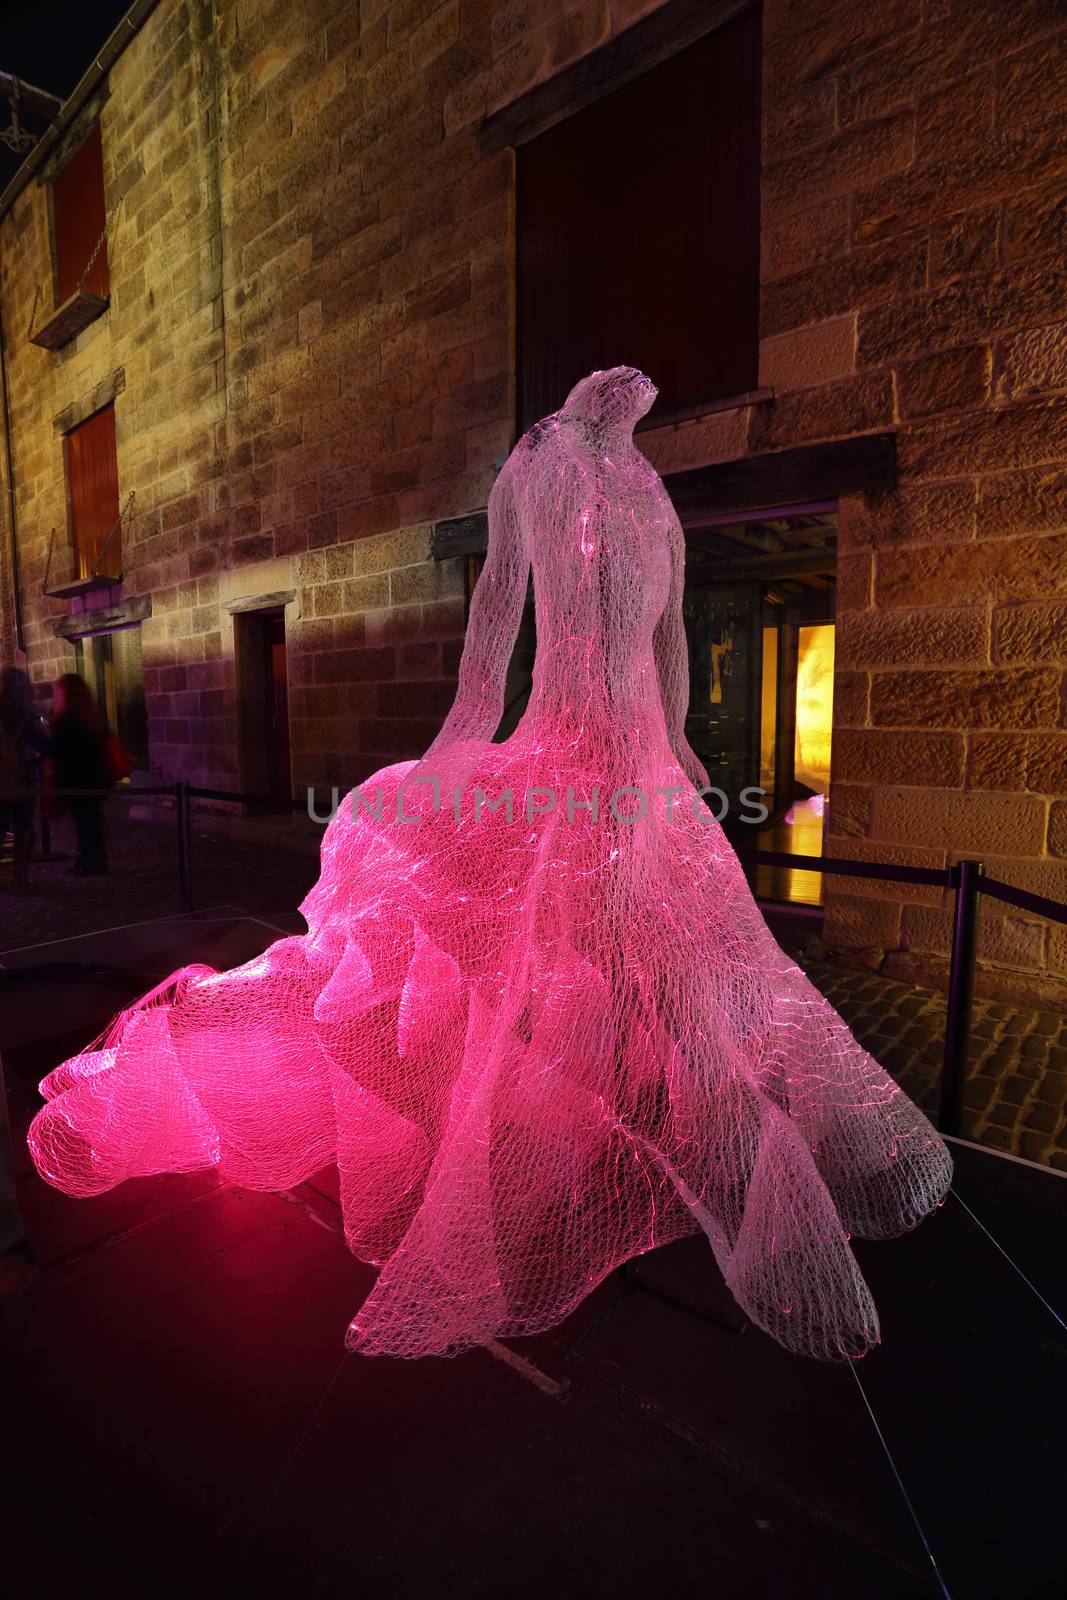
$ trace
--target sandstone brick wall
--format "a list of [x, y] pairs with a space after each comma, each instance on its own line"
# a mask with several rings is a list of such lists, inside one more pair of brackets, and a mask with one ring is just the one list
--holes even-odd
[[[41, 678], [68, 664], [51, 628], [64, 607], [39, 597], [49, 526], [65, 527], [62, 462], [52, 418], [121, 366], [127, 382], [116, 402], [121, 495], [137, 488], [136, 517], [125, 538], [127, 592], [153, 594], [144, 640], [153, 762], [163, 773], [229, 786], [238, 772], [231, 602], [287, 589], [294, 783], [349, 781], [425, 747], [451, 697], [463, 625], [462, 570], [427, 560], [432, 520], [481, 507], [513, 437], [512, 156], [478, 154], [479, 120], [656, 7], [656, 0], [163, 0], [113, 69], [102, 124], [108, 206], [124, 199], [111, 239], [112, 309], [57, 356], [21, 340], [36, 280], [49, 281], [45, 192], [32, 184], [0, 227], [31, 670]], [[900, 488], [842, 504], [831, 849], [929, 865], [974, 852], [1011, 880], [1067, 899], [1067, 746], [1063, 710], [1067, 460], [1063, 295], [1062, 70], [1064, 18], [1059, 0], [765, 0], [765, 141], [761, 376], [776, 398], [642, 437], [661, 470], [880, 428], [899, 430]], [[945, 958], [948, 913], [941, 895], [851, 882], [828, 892], [827, 937], [861, 959], [930, 972]], [[1030, 919], [991, 908], [982, 940], [990, 968], [1067, 975], [1067, 942]]]
[[[841, 504], [835, 721], [829, 852], [940, 867], [964, 855], [981, 857], [992, 875], [1067, 901], [1067, 716], [1067, 335], [1062, 267], [1067, 227], [1063, 135], [1067, 15], [1054, 0], [888, 0], [882, 5], [767, 0], [765, 7], [765, 143], [761, 376], [776, 389], [769, 437], [778, 444], [886, 426], [897, 427], [900, 481], [894, 492], [847, 499]], [[951, 911], [938, 891], [849, 882], [827, 888], [826, 939], [907, 975], [944, 969]], [[1017, 987], [1011, 968], [1067, 977], [1067, 944], [1061, 931], [987, 900], [980, 945], [987, 991]]]
[[[0, 227], [0, 249], [23, 601], [29, 666], [35, 681], [45, 682], [73, 666], [72, 649], [52, 631], [70, 607], [43, 594], [51, 529], [57, 530], [49, 586], [72, 578], [62, 443], [55, 421], [122, 373], [125, 381], [114, 401], [120, 499], [137, 492], [122, 538], [127, 594], [153, 593], [153, 616], [142, 631], [153, 744], [162, 761], [178, 733], [191, 740], [188, 760], [202, 770], [208, 744], [218, 739], [224, 764], [234, 722], [206, 697], [224, 682], [217, 615], [191, 561], [188, 515], [196, 507], [207, 521], [225, 496], [225, 458], [217, 448], [225, 414], [218, 184], [214, 180], [219, 78], [209, 7], [162, 5], [117, 64], [100, 118], [108, 209], [120, 204], [109, 238], [110, 309], [57, 353], [39, 349], [26, 337], [37, 288], [39, 325], [53, 307], [48, 191], [37, 182], [24, 189]], [[180, 684], [186, 700], [176, 708], [170, 691]]]
[[293, 587], [299, 598], [287, 609], [295, 784], [352, 780], [421, 749], [451, 695], [463, 625], [462, 572], [427, 562], [431, 519], [484, 506], [495, 470], [513, 442], [511, 154], [480, 158], [476, 127], [485, 114], [651, 8], [637, 0], [495, 5], [479, 0], [279, 0], [163, 0], [111, 71], [102, 122], [107, 206], [123, 202], [110, 239], [112, 301], [109, 313], [56, 356], [27, 345], [21, 336], [37, 280], [50, 284], [46, 190], [31, 184], [0, 228], [30, 667], [39, 680], [70, 667], [70, 649], [51, 632], [66, 605], [40, 596], [49, 527], [66, 528], [62, 453], [51, 419], [110, 372], [124, 366], [127, 386], [116, 402], [120, 492], [137, 489], [136, 515], [124, 534], [125, 594], [152, 593], [153, 615], [143, 628], [152, 764], [168, 776], [231, 786], [238, 771], [230, 598]]

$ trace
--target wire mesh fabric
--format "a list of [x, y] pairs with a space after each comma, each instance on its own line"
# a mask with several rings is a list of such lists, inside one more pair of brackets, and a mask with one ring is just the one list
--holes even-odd
[[[449, 1355], [501, 1336], [537, 1333], [559, 1322], [615, 1267], [666, 1242], [702, 1229], [740, 1307], [790, 1350], [825, 1358], [860, 1357], [878, 1338], [878, 1317], [848, 1242], [908, 1230], [944, 1198], [952, 1169], [943, 1141], [771, 936], [720, 826], [699, 796], [708, 778], [683, 736], [690, 678], [682, 621], [683, 539], [669, 496], [631, 437], [656, 392], [644, 374], [621, 368], [592, 374], [516, 445], [491, 494], [488, 558], [474, 594], [454, 707], [424, 758], [384, 768], [342, 803], [324, 836], [320, 879], [301, 907], [309, 928], [231, 972], [190, 966], [120, 1017], [94, 1047], [46, 1077], [29, 1144], [41, 1175], [72, 1195], [92, 1195], [134, 1175], [217, 1166], [222, 1177], [253, 1188], [288, 1188], [336, 1160], [348, 1246], [382, 1271], [347, 1332], [350, 1349], [396, 1356]], [[539, 631], [532, 694], [519, 726], [504, 743], [493, 743], [531, 566]]]

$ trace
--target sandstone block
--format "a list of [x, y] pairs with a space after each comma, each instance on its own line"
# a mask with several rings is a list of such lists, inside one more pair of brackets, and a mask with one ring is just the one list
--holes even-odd
[[802, 0], [778, 0], [768, 10], [766, 56], [767, 92], [776, 97], [796, 83], [837, 71], [891, 43], [892, 54], [912, 55], [901, 47], [904, 37], [918, 27], [922, 19], [921, 0], [890, 0], [878, 7], [846, 0], [832, 11], [814, 10]]
[[762, 136], [764, 160], [768, 162], [789, 156], [806, 147], [824, 142], [833, 137], [835, 130], [835, 86], [832, 79], [823, 79], [806, 83], [793, 94], [771, 102], [764, 110]]
[[857, 362], [861, 368], [926, 354], [930, 351], [980, 340], [1027, 325], [1048, 323], [1062, 315], [1064, 292], [1062, 273], [1054, 267], [1024, 265], [1012, 271], [1000, 271], [939, 284], [930, 291], [887, 303], [863, 312], [858, 321]]
[[997, 607], [993, 612], [994, 659], [1005, 662], [1046, 662], [1067, 661], [1067, 598], [1062, 600], [1040, 601], [1011, 606]]
[[773, 388], [779, 393], [792, 389], [804, 389], [829, 383], [852, 374], [855, 366], [855, 318], [849, 315], [763, 340], [760, 345], [759, 384]]
[[1003, 401], [1042, 392], [1067, 389], [1067, 323], [1062, 321], [1025, 331], [1002, 341], [998, 348], [997, 400]]
[[936, 283], [977, 273], [987, 273], [997, 268], [1001, 210], [1000, 206], [991, 206], [984, 209], [970, 211], [934, 224], [931, 230], [929, 267], [931, 283]]
[[1056, 118], [1062, 122], [1067, 116], [1067, 33], [1060, 32], [1010, 56], [1001, 66], [998, 94], [998, 120], [1003, 127], [1030, 127]]
[[319, 683], [353, 683], [387, 680], [395, 676], [395, 650], [389, 646], [357, 648], [317, 653], [313, 658], [314, 682]]
[[1046, 824], [1046, 804], [1038, 796], [969, 792], [959, 795], [944, 791], [887, 787], [874, 792], [871, 828], [872, 837], [882, 840], [956, 850], [972, 854], [1041, 854]]
[[[1040, 965], [1043, 949], [1044, 929], [1037, 924], [994, 912], [987, 901], [979, 920], [977, 948], [979, 959], [1001, 965], [1030, 968]], [[921, 906], [907, 906], [904, 911], [903, 936], [906, 949], [947, 953], [951, 946], [953, 916], [950, 909]]]
[[993, 472], [1004, 467], [1027, 467], [1060, 460], [1067, 452], [1067, 396], [1050, 400], [1029, 400], [989, 411], [972, 411], [927, 422], [902, 437], [896, 452], [902, 477], [923, 478], [940, 477], [948, 458], [958, 472]]
[[842, 782], [833, 774], [831, 780], [828, 811], [829, 819], [828, 836], [840, 836], [857, 837], [866, 835], [869, 828], [873, 791], [869, 785]]
[[983, 404], [989, 398], [991, 378], [991, 356], [987, 346], [973, 345], [945, 351], [904, 363], [898, 368], [897, 383], [900, 414], [902, 418], [918, 418], [945, 411]]
[[823, 938], [828, 945], [839, 948], [883, 950], [899, 945], [901, 934], [902, 907], [899, 902], [877, 899], [828, 885], [825, 894]]
[[881, 672], [872, 676], [871, 717], [875, 725], [918, 727], [947, 727], [964, 729], [1056, 727], [1060, 710], [1060, 671], [1051, 669]]
[[773, 280], [799, 273], [815, 265], [843, 255], [847, 249], [849, 204], [848, 197], [838, 197], [775, 220], [766, 219], [761, 230], [761, 279], [765, 287]]
[[951, 195], [954, 211], [986, 206], [998, 199], [1014, 196], [1022, 186], [1030, 187], [1053, 179], [1061, 172], [1062, 153], [1058, 127], [1048, 125], [1034, 129], [1010, 128], [927, 161], [919, 161], [908, 170], [905, 160], [859, 189], [855, 201], [855, 235], [860, 241], [881, 238], [937, 220], [945, 211], [946, 196]]
[[838, 521], [838, 546], [843, 551], [871, 547], [879, 549], [896, 545], [961, 543], [974, 537], [976, 490], [974, 481], [961, 480], [920, 486], [905, 484], [894, 490], [843, 498], [839, 504]]
[[378, 716], [393, 718], [434, 718], [440, 722], [450, 709], [454, 696], [453, 686], [447, 682], [429, 681], [400, 681], [378, 686]]
[[982, 65], [954, 82], [939, 85], [936, 90], [920, 97], [917, 110], [917, 158], [921, 163], [956, 156], [967, 157], [970, 153], [991, 143], [995, 124], [995, 68], [991, 63]]
[[725, 460], [731, 460], [746, 453], [750, 406], [714, 412], [707, 416], [660, 429], [649, 429], [637, 434], [636, 444], [660, 474]]
[[787, 394], [775, 399], [769, 418], [765, 443], [771, 449], [812, 440], [865, 432], [891, 422], [893, 418], [893, 397], [891, 376], [887, 373], [868, 373], [817, 388]]
[[428, 526], [410, 528], [361, 541], [354, 550], [356, 576], [388, 572], [390, 569], [428, 561], [430, 554], [430, 530]]
[[846, 613], [839, 621], [836, 640], [836, 659], [858, 667], [983, 665], [989, 661], [989, 633], [987, 613], [983, 607], [949, 608], [931, 607], [908, 612], [878, 612]]
[[454, 565], [432, 561], [395, 569], [389, 573], [389, 598], [392, 606], [404, 606], [436, 599], [447, 587], [447, 575], [441, 570], [444, 565]]
[[1047, 969], [1050, 973], [1067, 977], [1067, 928], [1054, 925], [1049, 928], [1047, 951]]
[[946, 605], [1054, 597], [1067, 592], [1067, 534], [1042, 537], [983, 541], [975, 544], [925, 548], [920, 546], [882, 551], [879, 555], [876, 588], [877, 603], [888, 607], [921, 606], [933, 598]]
[[[1067, 904], [1067, 861], [1045, 857], [1030, 862], [1013, 857], [986, 856], [983, 863], [987, 875], [1027, 892]], [[1011, 914], [1016, 919], [1033, 920], [1029, 913], [1014, 908]]]
[[761, 292], [760, 311], [760, 332], [764, 339], [810, 324], [831, 319], [851, 310], [851, 285], [848, 258], [843, 256], [832, 260], [820, 260], [814, 265], [764, 284]]
[[837, 564], [837, 583], [836, 604], [839, 615], [849, 611], [860, 611], [871, 605], [873, 565], [872, 558], [867, 552], [859, 551], [839, 554]]
[[1061, 181], [1038, 190], [1031, 190], [1008, 201], [1004, 208], [1003, 239], [1004, 261], [1010, 264], [1048, 262], [1060, 263], [1067, 254], [1067, 198]]
[[821, 145], [763, 166], [763, 197], [766, 214], [773, 219], [805, 208], [822, 200], [849, 193], [888, 174], [901, 172], [911, 162], [914, 152], [914, 118], [910, 112], [902, 112], [861, 128], [844, 130]]
[[865, 247], [854, 248], [848, 258], [850, 306], [860, 309], [897, 300], [904, 296], [924, 290], [926, 285], [929, 249], [925, 238], [906, 235]]
[[317, 617], [335, 616], [342, 610], [344, 589], [340, 582], [318, 584], [312, 591], [312, 614]]
[[406, 759], [417, 759], [432, 742], [440, 728], [440, 720], [427, 718], [406, 720], [379, 718], [364, 718], [358, 725], [357, 737], [361, 750], [379, 755], [384, 759], [378, 765]]
[[1049, 808], [1047, 846], [1050, 856], [1067, 857], [1067, 800], [1055, 800]]
[[365, 539], [396, 527], [400, 520], [397, 496], [393, 494], [384, 494], [374, 498], [364, 499], [342, 506], [338, 511], [338, 536], [343, 540]]
[[[913, 845], [891, 845], [869, 839], [835, 838], [832, 849], [833, 856], [849, 859], [865, 860], [886, 865], [927, 869], [943, 870], [947, 863], [947, 852], [943, 849], [928, 849]], [[846, 884], [849, 897], [860, 896], [870, 899], [939, 906], [947, 892], [935, 885], [917, 884], [857, 877], [838, 881]]]
[[388, 603], [389, 593], [389, 581], [386, 572], [350, 580], [343, 585], [343, 607], [346, 612], [355, 612], [382, 606]]
[[862, 671], [847, 670], [842, 664], [840, 641], [838, 636], [833, 703], [833, 728], [862, 728], [868, 719], [869, 707], [869, 674]]
[[1001, 538], [1026, 533], [1067, 530], [1067, 471], [1051, 466], [1024, 472], [997, 473], [981, 479], [978, 490], [977, 534], [979, 538]]
[[400, 647], [398, 672], [401, 679], [432, 679], [441, 676], [440, 645], [435, 641], [427, 642], [421, 641]]
[[1047, 795], [1067, 795], [1067, 732], [990, 732], [973, 732], [969, 739], [970, 748], [967, 772], [967, 788], [1024, 791]]
[[964, 738], [962, 734], [915, 731], [897, 734], [886, 729], [834, 729], [832, 759], [834, 778], [846, 783], [878, 785], [882, 784], [931, 786], [941, 789], [962, 785], [964, 766]]

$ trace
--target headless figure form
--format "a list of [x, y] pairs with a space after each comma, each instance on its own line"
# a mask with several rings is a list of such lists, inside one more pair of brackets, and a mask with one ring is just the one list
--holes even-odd
[[[335, 1160], [349, 1247], [383, 1270], [347, 1332], [351, 1349], [405, 1356], [451, 1353], [501, 1336], [537, 1333], [557, 1323], [620, 1263], [689, 1232], [704, 1231], [729, 1287], [749, 1317], [791, 1350], [827, 1358], [859, 1357], [879, 1338], [876, 1313], [847, 1241], [904, 1232], [944, 1199], [952, 1169], [943, 1142], [771, 936], [721, 829], [698, 795], [708, 778], [683, 735], [690, 680], [682, 619], [683, 537], [665, 487], [632, 440], [656, 390], [631, 367], [592, 374], [517, 444], [492, 491], [488, 556], [473, 598], [454, 706], [425, 756], [377, 772], [339, 809], [324, 838], [321, 877], [302, 907], [309, 929], [230, 973], [189, 967], [121, 1016], [95, 1047], [51, 1073], [29, 1143], [42, 1175], [72, 1194], [95, 1194], [131, 1175], [212, 1165], [247, 1187], [286, 1188]], [[530, 703], [511, 737], [493, 743], [531, 569], [538, 621]]]

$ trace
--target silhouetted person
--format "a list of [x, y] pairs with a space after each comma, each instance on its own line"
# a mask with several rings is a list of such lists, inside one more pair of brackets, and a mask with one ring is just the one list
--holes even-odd
[[27, 674], [19, 668], [9, 666], [0, 677], [0, 839], [9, 829], [13, 835], [14, 883], [20, 886], [28, 883], [28, 867], [32, 843], [33, 797], [23, 792], [33, 787], [35, 759], [51, 749], [41, 721], [33, 706], [32, 687]]
[[105, 732], [99, 710], [88, 684], [78, 674], [65, 674], [56, 682], [51, 740], [56, 790], [89, 789], [101, 791], [98, 795], [59, 796], [60, 803], [70, 811], [77, 832], [78, 854], [71, 872], [79, 876], [100, 875], [107, 871], [102, 809], [104, 794], [111, 787], [112, 781], [105, 755]]

